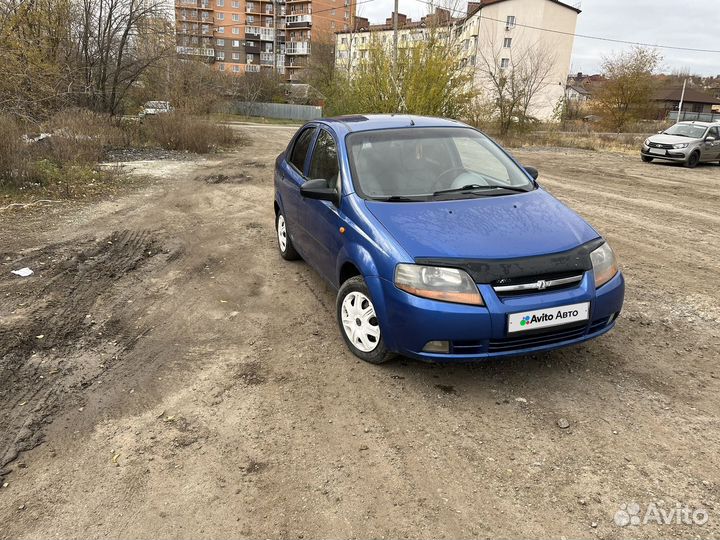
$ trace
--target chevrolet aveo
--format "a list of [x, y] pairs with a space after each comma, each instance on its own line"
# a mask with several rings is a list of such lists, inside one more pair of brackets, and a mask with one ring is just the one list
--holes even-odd
[[351, 351], [366, 362], [383, 363], [396, 353], [424, 360], [459, 361], [535, 353], [581, 343], [610, 331], [620, 313], [624, 297], [624, 282], [611, 247], [591, 226], [537, 184], [537, 170], [522, 166], [487, 136], [461, 123], [449, 120], [401, 115], [368, 115], [319, 120], [302, 126], [276, 161], [274, 205], [279, 252], [286, 261], [301, 257], [337, 290], [336, 314], [341, 334]]

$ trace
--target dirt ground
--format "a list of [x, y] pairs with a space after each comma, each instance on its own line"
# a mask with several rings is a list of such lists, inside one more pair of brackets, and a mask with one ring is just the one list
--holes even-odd
[[[121, 537], [125, 538], [556, 537], [720, 537], [720, 306], [720, 165], [689, 169], [641, 162], [637, 156], [554, 149], [515, 151], [522, 162], [540, 168], [540, 183], [602, 230], [617, 252], [627, 279], [626, 307], [615, 331], [594, 342], [549, 354], [466, 365], [432, 365], [401, 359], [382, 367], [361, 363], [346, 350], [334, 319], [334, 294], [306, 264], [284, 262], [276, 252], [272, 206], [272, 163], [296, 128], [244, 126], [254, 143], [231, 154], [194, 161], [136, 162], [133, 169], [152, 176], [145, 187], [101, 203], [79, 207], [62, 205], [0, 213], [0, 477], [0, 538]], [[706, 525], [654, 524], [620, 527], [612, 519], [623, 503], [673, 510], [679, 504], [709, 512]], [[36, 273], [27, 279], [14, 276], [9, 271], [28, 265]]]

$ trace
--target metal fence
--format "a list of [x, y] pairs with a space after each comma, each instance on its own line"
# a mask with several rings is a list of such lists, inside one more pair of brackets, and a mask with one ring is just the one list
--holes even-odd
[[322, 107], [318, 106], [301, 105], [277, 103], [234, 102], [231, 107], [233, 113], [242, 115], [282, 119], [298, 120], [307, 121], [317, 119], [322, 117]]
[[[681, 115], [681, 121], [693, 121], [716, 122], [720, 122], [720, 113], [699, 113], [695, 112], [683, 111]], [[678, 115], [678, 111], [669, 111], [667, 119], [671, 121], [677, 122]]]

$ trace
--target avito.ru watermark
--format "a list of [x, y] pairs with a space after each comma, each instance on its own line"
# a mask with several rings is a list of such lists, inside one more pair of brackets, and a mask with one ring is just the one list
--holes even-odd
[[632, 526], [637, 526], [649, 524], [662, 525], [691, 525], [704, 526], [709, 520], [709, 512], [704, 508], [694, 508], [678, 503], [672, 508], [668, 509], [663, 508], [654, 503], [650, 503], [643, 509], [640, 504], [633, 502], [627, 504], [623, 503], [615, 514], [614, 519], [615, 524], [621, 527]]

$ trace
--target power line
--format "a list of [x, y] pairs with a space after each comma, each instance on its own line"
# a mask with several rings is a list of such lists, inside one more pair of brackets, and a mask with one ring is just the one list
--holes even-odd
[[[705, 53], [720, 54], [720, 50], [704, 49], [654, 44], [609, 38], [604, 37], [573, 33], [515, 22], [514, 26], [524, 27], [541, 31], [580, 38], [623, 44], [662, 49], [675, 50], [689, 52], [698, 52]], [[482, 19], [507, 24], [507, 21], [496, 19], [491, 17], [483, 16]], [[415, 0], [433, 7], [441, 7], [436, 4], [427, 0]], [[469, 12], [464, 12], [460, 10], [452, 10], [463, 16], [467, 16]]]

